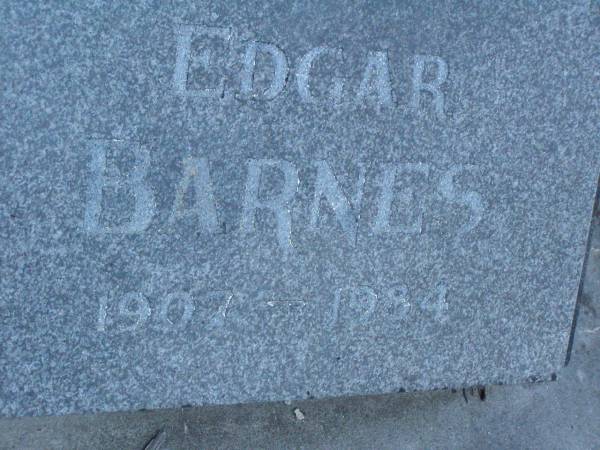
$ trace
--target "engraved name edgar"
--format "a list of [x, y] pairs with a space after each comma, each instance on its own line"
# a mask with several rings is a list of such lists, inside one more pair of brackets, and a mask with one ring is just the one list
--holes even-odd
[[[185, 98], [200, 98], [227, 101], [233, 99], [272, 100], [284, 93], [289, 84], [295, 84], [295, 89], [301, 102], [309, 104], [318, 102], [325, 103], [338, 107], [342, 105], [375, 105], [386, 108], [397, 106], [397, 96], [394, 92], [393, 73], [388, 50], [367, 50], [359, 81], [336, 75], [330, 75], [325, 92], [316, 93], [313, 86], [317, 74], [315, 67], [324, 63], [335, 67], [343, 64], [345, 54], [342, 48], [323, 46], [313, 47], [300, 57], [293, 67], [284, 50], [274, 43], [251, 40], [242, 44], [236, 39], [237, 34], [233, 28], [183, 24], [175, 26], [176, 54], [173, 76], [173, 86], [175, 93]], [[443, 89], [448, 77], [448, 65], [439, 55], [414, 55], [408, 104], [411, 110], [419, 110], [427, 97], [431, 98], [432, 108], [438, 119], [445, 119]], [[260, 69], [268, 71], [267, 67], [271, 68], [267, 81], [258, 86], [256, 74]], [[190, 78], [195, 78], [199, 74], [212, 78], [211, 82], [204, 81], [198, 86], [191, 85]], [[295, 68], [295, 83], [289, 81], [292, 68]], [[200, 48], [195, 50], [194, 41], [201, 41]], [[232, 74], [235, 66], [240, 73]]]

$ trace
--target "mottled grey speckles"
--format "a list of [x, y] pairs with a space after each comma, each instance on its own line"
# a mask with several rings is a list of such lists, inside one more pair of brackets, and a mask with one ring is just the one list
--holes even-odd
[[600, 112], [598, 30], [587, 9], [562, 5], [470, 4], [435, 5], [424, 2], [311, 2], [291, 8], [279, 2], [207, 3], [199, 1], [131, 2], [117, 7], [85, 6], [70, 2], [59, 7], [8, 2], [2, 5], [2, 124], [0, 128], [0, 319], [0, 415], [22, 415], [274, 400], [515, 382], [548, 377], [564, 363], [598, 173], [597, 135]]

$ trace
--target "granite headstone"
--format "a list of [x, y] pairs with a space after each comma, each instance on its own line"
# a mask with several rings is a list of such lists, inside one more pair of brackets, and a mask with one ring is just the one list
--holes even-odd
[[599, 12], [588, 2], [542, 2], [526, 5], [499, 2], [183, 1], [132, 2], [3, 2], [0, 6], [0, 165], [0, 413], [4, 415], [54, 414], [292, 399], [520, 382], [550, 378], [566, 361], [599, 168], [600, 58]]

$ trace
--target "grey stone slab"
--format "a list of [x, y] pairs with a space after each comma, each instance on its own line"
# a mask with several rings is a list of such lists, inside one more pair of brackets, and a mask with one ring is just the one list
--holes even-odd
[[2, 99], [0, 213], [0, 333], [0, 413], [9, 416], [293, 399], [516, 382], [548, 378], [565, 363], [598, 174], [597, 128], [599, 111], [598, 14], [588, 3], [516, 6], [487, 3], [359, 2], [242, 2], [219, 6], [200, 2], [146, 2], [82, 5], [77, 2], [5, 2], [0, 6]]
[[[257, 448], [363, 449], [432, 448], [458, 448], [463, 449], [550, 448], [588, 449], [596, 446], [600, 432], [600, 380], [597, 375], [600, 370], [600, 265], [600, 217], [595, 216], [591, 246], [586, 267], [573, 348], [568, 367], [558, 373], [556, 382], [501, 386], [492, 386], [476, 389], [397, 393], [393, 394], [237, 405], [224, 405], [142, 411], [56, 416], [0, 418], [1, 448], [18, 450], [61, 449], [67, 448], [119, 450], [125, 448], [145, 448], [150, 442], [159, 443], [164, 439], [162, 449], [218, 448], [222, 449]], [[296, 410], [301, 411], [304, 419], [297, 419]]]

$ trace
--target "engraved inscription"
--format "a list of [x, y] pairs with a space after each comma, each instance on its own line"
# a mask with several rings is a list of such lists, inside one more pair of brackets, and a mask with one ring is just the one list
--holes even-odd
[[[290, 61], [284, 49], [275, 43], [254, 41], [244, 42], [237, 40], [238, 34], [230, 27], [211, 27], [178, 23], [175, 27], [176, 54], [173, 75], [173, 89], [176, 94], [183, 97], [194, 97], [228, 102], [232, 98], [242, 100], [248, 99], [270, 101], [294, 89], [299, 101], [306, 104], [325, 103], [338, 107], [345, 105], [366, 106], [370, 105], [379, 108], [390, 108], [399, 107], [393, 86], [393, 78], [404, 69], [392, 65], [387, 50], [365, 49], [364, 66], [359, 68], [360, 78], [331, 74], [325, 82], [329, 87], [327, 93], [316, 96], [310, 87], [316, 76], [323, 77], [322, 73], [312, 69], [322, 61], [338, 66], [342, 72], [355, 72], [354, 68], [344, 67], [344, 50], [324, 45], [308, 49], [298, 58], [295, 64]], [[406, 95], [409, 100], [406, 107], [414, 111], [431, 110], [439, 120], [445, 119], [444, 94], [448, 80], [448, 65], [442, 57], [434, 55], [415, 55], [412, 65], [412, 80], [402, 84], [413, 90]], [[217, 82], [198, 89], [189, 89], [188, 82], [191, 68], [190, 61], [193, 57], [199, 60], [201, 65], [194, 70], [205, 72], [220, 70], [232, 76], [221, 76]], [[209, 45], [216, 39], [227, 48], [223, 67], [217, 67], [216, 59]], [[194, 39], [202, 39], [205, 43], [195, 56], [192, 45]], [[262, 73], [261, 85], [257, 86], [257, 73]], [[288, 83], [294, 76], [296, 83]], [[226, 95], [230, 90], [234, 95]], [[231, 74], [237, 69], [237, 75]]]
[[392, 89], [389, 70], [389, 66], [387, 52], [377, 52], [369, 52], [367, 60], [367, 65], [364, 72], [363, 78], [360, 84], [356, 97], [357, 103], [363, 103], [373, 90], [378, 105], [390, 106], [393, 104], [392, 93]]
[[[424, 90], [432, 95], [436, 113], [439, 119], [444, 119], [444, 95], [441, 89], [447, 78], [448, 74], [448, 70], [446, 62], [440, 57], [434, 56], [416, 55], [413, 70], [413, 87], [411, 105], [414, 109], [418, 109], [421, 102], [421, 94]], [[424, 74], [426, 65], [433, 65], [436, 69], [434, 78], [429, 81], [424, 81]]]
[[461, 226], [460, 234], [466, 233], [472, 230], [481, 222], [485, 208], [483, 199], [479, 193], [472, 191], [459, 192], [455, 186], [454, 181], [455, 176], [464, 171], [476, 171], [478, 167], [471, 165], [464, 166], [453, 166], [443, 175], [439, 186], [439, 189], [444, 198], [453, 203], [465, 206], [469, 209], [471, 213], [468, 222]]
[[[456, 165], [440, 168], [424, 163], [371, 163], [369, 172], [363, 163], [356, 163], [358, 175], [354, 179], [349, 189], [343, 189], [341, 181], [349, 178], [349, 174], [334, 170], [329, 162], [324, 160], [306, 161], [302, 166], [309, 166], [315, 175], [300, 179], [300, 174], [308, 173], [290, 161], [275, 159], [248, 159], [240, 170], [238, 183], [244, 187], [243, 194], [238, 200], [241, 206], [237, 228], [239, 237], [268, 233], [273, 237], [284, 256], [294, 251], [294, 230], [316, 234], [327, 232], [322, 225], [323, 207], [331, 211], [341, 237], [351, 247], [356, 245], [360, 231], [368, 236], [382, 236], [395, 234], [418, 235], [423, 234], [425, 213], [433, 214], [435, 210], [422, 208], [416, 190], [431, 186], [436, 187], [429, 197], [445, 204], [460, 219], [452, 221], [453, 232], [459, 237], [470, 233], [480, 225], [486, 213], [487, 203], [478, 191], [478, 186], [470, 187], [468, 180], [476, 179], [481, 169], [472, 165]], [[87, 198], [83, 221], [83, 230], [91, 234], [128, 234], [145, 232], [157, 215], [153, 187], [145, 180], [150, 167], [149, 151], [138, 144], [124, 146], [122, 141], [90, 141], [90, 174], [88, 178]], [[198, 234], [210, 235], [221, 232], [219, 221], [220, 212], [211, 180], [211, 161], [206, 158], [187, 157], [181, 161], [182, 173], [174, 189], [174, 198], [167, 221], [172, 227], [183, 221], [194, 223]], [[135, 167], [129, 172], [108, 170], [107, 147], [113, 155], [129, 154]], [[273, 219], [273, 230], [256, 229], [257, 216], [268, 213]], [[266, 172], [274, 173], [279, 182], [277, 188], [259, 189]], [[126, 223], [111, 223], [109, 210], [121, 207]], [[102, 201], [105, 191], [117, 187], [123, 192], [108, 203]], [[370, 214], [360, 214], [365, 210], [364, 193], [368, 187], [373, 194], [367, 198], [373, 203]], [[307, 199], [307, 203], [292, 214], [292, 206], [300, 197]], [[298, 196], [300, 184], [313, 193], [309, 196]], [[403, 183], [405, 187], [400, 191], [397, 185], [410, 176], [411, 183]], [[185, 201], [187, 192], [193, 192], [192, 200]], [[236, 232], [235, 223], [227, 228]], [[402, 223], [397, 223], [400, 216]]]
[[424, 311], [430, 313], [438, 321], [444, 323], [447, 319], [447, 314], [449, 307], [447, 300], [447, 288], [443, 285], [439, 285], [436, 290], [427, 297], [423, 299], [419, 302], [420, 308]]
[[[290, 251], [292, 246], [291, 237], [291, 218], [288, 206], [297, 189], [299, 183], [297, 170], [292, 163], [286, 161], [266, 160], [250, 160], [248, 163], [248, 173], [246, 185], [244, 204], [240, 228], [243, 233], [248, 233], [252, 232], [254, 228], [255, 212], [259, 209], [270, 209], [274, 214], [277, 221], [277, 237], [280, 247], [286, 252]], [[280, 170], [283, 175], [283, 188], [280, 193], [268, 199], [259, 199], [259, 183], [261, 171], [264, 166], [270, 166], [275, 167]]]
[[[186, 292], [174, 292], [165, 296], [160, 303], [158, 314], [159, 319], [164, 323], [181, 328], [185, 327], [190, 320], [195, 309], [195, 306], [192, 298], [190, 294]], [[181, 311], [178, 315], [171, 312], [178, 303], [180, 306]]]
[[[216, 208], [210, 177], [208, 160], [205, 158], [186, 158], [183, 162], [184, 173], [176, 192], [175, 200], [170, 218], [170, 224], [174, 224], [178, 220], [184, 217], [193, 216], [197, 218], [200, 230], [209, 233], [217, 232], [218, 222]], [[191, 208], [186, 208], [184, 204], [184, 197], [190, 186], [192, 184], [194, 191], [195, 204]]]
[[[303, 102], [308, 103], [316, 102], [310, 90], [310, 84], [311, 70], [313, 65], [317, 59], [328, 55], [340, 59], [343, 50], [326, 47], [316, 47], [304, 55], [299, 61], [296, 76], [298, 94]], [[344, 79], [335, 76], [332, 81], [330, 93], [329, 97], [334, 104], [340, 103], [342, 98], [342, 94], [344, 83]]]
[[[90, 178], [88, 184], [84, 222], [84, 229], [90, 233], [139, 233], [146, 229], [154, 215], [155, 205], [154, 197], [151, 188], [146, 184], [145, 179], [150, 163], [150, 156], [148, 150], [142, 145], [128, 143], [127, 150], [133, 152], [135, 159], [135, 163], [131, 173], [126, 174], [120, 173], [113, 167], [111, 171], [107, 167], [107, 147], [109, 142], [97, 140], [89, 142], [90, 160]], [[133, 196], [134, 202], [133, 210], [130, 218], [126, 224], [116, 226], [108, 224], [102, 219], [102, 207], [104, 195], [108, 188], [119, 190], [125, 190]], [[122, 141], [114, 141], [119, 147], [125, 142]]]
[[[99, 299], [99, 303], [96, 329], [100, 332], [138, 332], [149, 326], [168, 331], [180, 331], [189, 327], [195, 327], [208, 333], [217, 332], [227, 326], [227, 317], [235, 297], [240, 298], [242, 294], [226, 290], [215, 290], [196, 295], [182, 291], [171, 292], [161, 298], [151, 299], [139, 292], [128, 292], [111, 302], [106, 296]], [[394, 324], [399, 324], [410, 319], [412, 314], [417, 312], [416, 306], [427, 318], [441, 324], [448, 320], [449, 307], [447, 286], [440, 284], [424, 297], [411, 296], [409, 288], [401, 282], [387, 287], [376, 288], [366, 285], [353, 285], [335, 288], [333, 297], [324, 317], [324, 326], [337, 333], [349, 327], [369, 327], [372, 322], [382, 317]], [[286, 298], [267, 290], [256, 293], [254, 302], [258, 307], [262, 304], [268, 307], [262, 310], [264, 314], [278, 314], [284, 310], [286, 314], [301, 315], [314, 303], [307, 299]]]
[[[390, 220], [393, 197], [393, 189], [396, 182], [396, 178], [409, 172], [413, 172], [420, 175], [424, 178], [428, 177], [430, 170], [430, 166], [422, 163], [408, 163], [404, 164], [386, 164], [380, 184], [381, 193], [378, 203], [378, 208], [373, 227], [375, 233], [385, 233], [398, 232], [412, 234], [421, 234], [423, 225], [423, 212], [419, 210], [417, 218], [413, 223], [405, 226], [399, 225], [391, 225]], [[408, 188], [403, 195], [403, 199], [407, 204], [413, 199], [414, 193], [412, 188]]]
[[[216, 85], [212, 86], [206, 86], [201, 89], [189, 89], [188, 82], [188, 75], [190, 67], [190, 61], [192, 53], [192, 41], [193, 37], [201, 37], [209, 39], [217, 38], [221, 40], [229, 47], [232, 36], [232, 30], [227, 28], [211, 27], [192, 25], [179, 25], [176, 29], [176, 44], [177, 52], [173, 80], [173, 85], [174, 89], [179, 95], [188, 97], [215, 98], [223, 98], [225, 93], [225, 78], [221, 77]], [[210, 48], [203, 47], [200, 55], [198, 55], [203, 71], [210, 71], [214, 69], [215, 62], [214, 54]]]
[[369, 321], [375, 310], [378, 303], [379, 297], [375, 291], [370, 286], [351, 287], [339, 288], [336, 292], [332, 309], [330, 326], [333, 327], [338, 323], [341, 315], [344, 315], [344, 322], [355, 322], [358, 324], [364, 324]]
[[122, 330], [125, 331], [133, 331], [144, 325], [147, 321], [151, 314], [151, 309], [148, 302], [141, 293], [135, 293], [131, 292], [124, 295], [120, 300], [118, 304], [118, 314], [123, 320], [124, 324]]
[[273, 99], [281, 93], [284, 89], [288, 72], [288, 64], [285, 54], [276, 46], [272, 44], [254, 42], [250, 42], [248, 45], [244, 54], [243, 68], [241, 74], [241, 78], [240, 91], [243, 96], [256, 98], [260, 95], [254, 91], [254, 80], [257, 52], [262, 52], [270, 55], [273, 62], [273, 75], [269, 87], [261, 94], [265, 99], [269, 100]]
[[330, 203], [338, 221], [344, 233], [350, 244], [355, 243], [357, 228], [357, 215], [352, 211], [359, 211], [361, 204], [365, 179], [365, 169], [363, 165], [360, 169], [360, 173], [355, 192], [354, 202], [354, 208], [339, 186], [336, 178], [331, 169], [326, 161], [316, 161], [317, 171], [317, 176], [315, 184], [314, 197], [311, 209], [310, 222], [311, 229], [316, 230], [318, 219], [320, 212], [320, 204], [323, 197]]
[[234, 295], [231, 291], [223, 290], [216, 290], [197, 295], [181, 291], [172, 292], [159, 299], [150, 300], [140, 292], [130, 292], [123, 295], [114, 302], [109, 302], [107, 297], [100, 297], [97, 321], [97, 330], [101, 332], [115, 331], [122, 332], [138, 331], [151, 323], [156, 327], [166, 330], [177, 330], [185, 328], [193, 323], [206, 329], [217, 329], [224, 326]]

